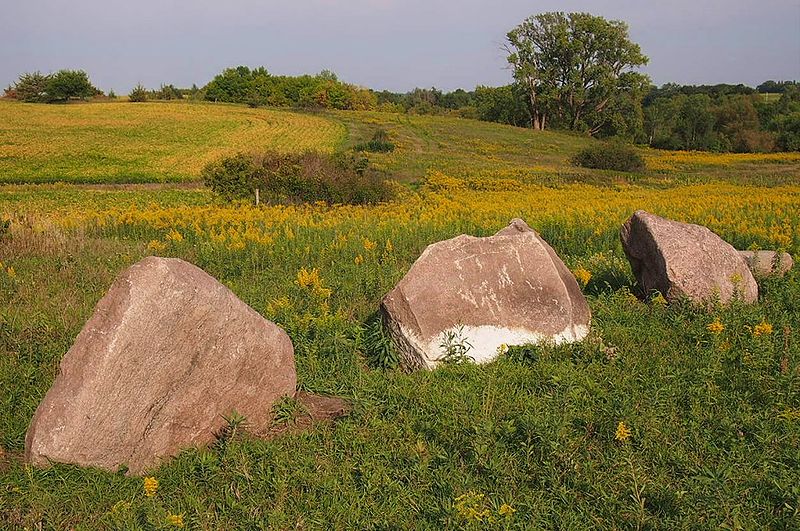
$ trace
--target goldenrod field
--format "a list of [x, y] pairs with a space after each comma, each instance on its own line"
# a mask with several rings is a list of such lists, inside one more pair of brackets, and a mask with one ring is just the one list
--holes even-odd
[[[762, 281], [758, 305], [703, 308], [640, 300], [618, 238], [619, 225], [637, 209], [707, 226], [738, 248], [783, 249], [800, 259], [800, 161], [795, 154], [740, 156], [646, 151], [648, 170], [640, 176], [571, 167], [568, 158], [590, 140], [452, 118], [340, 112], [318, 116], [230, 106], [173, 104], [79, 106], [12, 108], [25, 132], [10, 138], [47, 138], [44, 112], [76, 126], [76, 116], [86, 114], [93, 123], [109, 115], [167, 131], [174, 125], [158, 121], [168, 115], [201, 131], [221, 123], [245, 135], [223, 147], [193, 138], [174, 143], [165, 157], [156, 136], [119, 143], [126, 128], [118, 124], [116, 154], [152, 145], [148, 163], [91, 163], [65, 134], [49, 148], [70, 165], [74, 181], [137, 169], [169, 168], [152, 181], [196, 175], [202, 163], [183, 154], [201, 144], [207, 157], [238, 146], [335, 149], [366, 139], [377, 126], [388, 130], [399, 150], [370, 160], [400, 177], [393, 202], [370, 206], [224, 204], [204, 189], [166, 185], [106, 187], [52, 184], [0, 186], [0, 221], [11, 221], [0, 247], [0, 449], [0, 518], [9, 528], [151, 529], [185, 527], [193, 529], [363, 529], [797, 528], [800, 510], [800, 274]], [[19, 459], [28, 422], [55, 375], [59, 361], [117, 273], [148, 254], [182, 257], [217, 277], [257, 311], [285, 328], [295, 344], [299, 382], [306, 391], [347, 397], [355, 407], [349, 418], [267, 442], [244, 436], [212, 449], [190, 450], [144, 479], [59, 465], [44, 470], [27, 467]], [[463, 233], [490, 235], [518, 216], [541, 233], [578, 277], [594, 314], [591, 338], [577, 346], [516, 348], [489, 366], [461, 364], [413, 374], [377, 367], [368, 337], [380, 299], [405, 273], [427, 244]], [[0, 162], [7, 181], [33, 181], [38, 167], [15, 155]], [[287, 136], [260, 136], [252, 116], [278, 116]], [[86, 130], [84, 141], [103, 142], [104, 135]]]

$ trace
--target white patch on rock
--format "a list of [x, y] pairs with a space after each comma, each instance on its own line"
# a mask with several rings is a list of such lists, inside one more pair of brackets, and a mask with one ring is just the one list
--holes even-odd
[[442, 346], [448, 334], [455, 334], [457, 341], [462, 341], [472, 347], [466, 353], [476, 364], [484, 364], [494, 361], [500, 354], [502, 347], [527, 345], [551, 342], [557, 345], [562, 343], [577, 342], [582, 340], [589, 334], [589, 327], [582, 325], [571, 326], [552, 336], [521, 329], [515, 329], [486, 325], [481, 326], [456, 326], [444, 331], [436, 338], [425, 344], [408, 330], [403, 330], [405, 337], [415, 347], [415, 351], [423, 354], [422, 358], [414, 360], [413, 366], [422, 366], [432, 370], [443, 361], [445, 352]]

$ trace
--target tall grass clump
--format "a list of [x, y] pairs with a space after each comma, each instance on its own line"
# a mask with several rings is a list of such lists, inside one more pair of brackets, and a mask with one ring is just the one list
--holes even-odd
[[600, 143], [592, 145], [580, 151], [573, 157], [572, 162], [576, 165], [587, 168], [631, 172], [637, 172], [645, 169], [645, 165], [644, 160], [637, 150], [633, 146], [616, 142], [611, 142], [607, 143]]
[[257, 189], [262, 200], [271, 203], [304, 203], [322, 201], [332, 204], [374, 204], [390, 199], [391, 191], [384, 174], [370, 168], [366, 159], [352, 155], [342, 154], [327, 155], [312, 151], [301, 153], [281, 153], [273, 150], [254, 155], [240, 154], [224, 158], [205, 167], [202, 174], [205, 184], [226, 200], [253, 198]]

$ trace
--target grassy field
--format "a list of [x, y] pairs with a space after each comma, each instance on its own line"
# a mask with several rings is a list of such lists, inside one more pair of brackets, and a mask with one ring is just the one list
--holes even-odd
[[271, 148], [287, 151], [314, 149], [331, 152], [343, 139], [346, 131], [341, 124], [319, 117], [275, 110], [251, 109], [236, 106], [181, 103], [102, 103], [78, 105], [39, 105], [0, 100], [0, 183], [33, 182], [128, 183], [197, 180], [204, 165], [224, 155], [260, 148]]
[[[647, 153], [649, 170], [638, 176], [577, 169], [567, 162], [587, 139], [442, 117], [417, 117], [372, 113], [334, 113], [312, 117], [282, 112], [291, 120], [317, 120], [334, 125], [321, 148], [345, 147], [385, 127], [400, 149], [372, 160], [405, 180], [394, 202], [373, 206], [251, 206], [221, 204], [205, 190], [168, 186], [108, 187], [40, 184], [0, 186], [0, 217], [12, 223], [0, 242], [0, 457], [0, 522], [13, 529], [157, 529], [183, 526], [193, 529], [432, 529], [673, 528], [797, 529], [800, 517], [800, 273], [762, 282], [758, 305], [704, 308], [640, 301], [618, 238], [619, 225], [637, 208], [708, 226], [737, 247], [783, 248], [800, 259], [800, 163], [794, 155], [731, 157], [707, 154]], [[27, 424], [55, 375], [59, 361], [117, 273], [148, 254], [183, 257], [218, 278], [261, 314], [285, 327], [295, 344], [299, 380], [305, 390], [348, 397], [355, 407], [349, 418], [268, 442], [244, 436], [210, 449], [186, 451], [172, 463], [149, 473], [159, 481], [155, 496], [146, 497], [143, 479], [61, 465], [42, 470], [25, 466], [20, 459]], [[400, 279], [427, 244], [462, 233], [487, 235], [502, 227], [513, 217], [523, 217], [549, 241], [573, 271], [580, 270], [593, 315], [593, 333], [587, 341], [571, 347], [518, 348], [489, 366], [449, 365], [435, 371], [410, 374], [375, 367], [365, 329], [373, 323], [379, 299]], [[278, 111], [209, 105], [174, 105], [168, 112], [208, 113], [212, 122], [229, 112], [270, 114]], [[18, 182], [34, 171], [22, 162], [5, 161]], [[298, 282], [302, 270], [318, 272], [318, 284]], [[615, 438], [620, 421], [632, 431], [627, 441]], [[27, 126], [33, 137], [49, 134]]]
[[76, 105], [47, 105], [25, 104], [0, 99], [0, 183], [156, 183], [199, 180], [203, 165], [224, 155], [268, 149], [287, 151], [321, 150], [329, 151], [350, 146], [370, 138], [377, 129], [386, 129], [399, 148], [392, 153], [370, 155], [374, 165], [391, 173], [399, 181], [418, 183], [432, 169], [463, 179], [505, 178], [550, 185], [579, 182], [601, 185], [624, 182], [657, 185], [715, 180], [758, 184], [797, 183], [800, 154], [724, 154], [672, 152], [644, 150], [648, 169], [639, 175], [592, 171], [573, 166], [569, 158], [592, 141], [584, 137], [550, 132], [537, 132], [498, 124], [435, 116], [419, 116], [372, 112], [293, 113], [279, 110], [204, 103], [168, 102], [133, 104], [123, 102]]

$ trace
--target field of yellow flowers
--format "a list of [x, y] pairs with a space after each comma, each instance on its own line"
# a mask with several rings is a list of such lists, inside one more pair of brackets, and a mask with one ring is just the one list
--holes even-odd
[[[636, 208], [707, 226], [738, 248], [784, 249], [800, 259], [800, 168], [793, 159], [746, 161], [757, 167], [752, 182], [734, 164], [733, 175], [684, 173], [679, 164], [712, 165], [683, 160], [639, 179], [570, 167], [568, 158], [585, 140], [553, 133], [537, 137], [528, 131], [443, 117], [412, 117], [375, 113], [335, 113], [318, 118], [340, 125], [340, 143], [368, 136], [376, 126], [388, 130], [400, 148], [373, 161], [414, 184], [397, 184], [393, 201], [371, 206], [225, 204], [202, 188], [0, 185], [0, 521], [11, 528], [191, 529], [309, 528], [543, 529], [720, 527], [791, 529], [800, 517], [800, 306], [800, 274], [761, 281], [758, 305], [699, 308], [640, 299], [619, 242], [618, 227]], [[149, 253], [184, 258], [218, 278], [258, 312], [284, 327], [295, 345], [299, 382], [308, 391], [347, 397], [355, 408], [345, 420], [266, 442], [243, 435], [207, 449], [187, 451], [170, 464], [137, 478], [61, 465], [35, 470], [20, 462], [28, 421], [55, 376], [59, 361], [117, 274]], [[428, 244], [463, 233], [490, 235], [518, 216], [541, 233], [575, 273], [590, 302], [594, 327], [589, 339], [575, 346], [514, 348], [490, 365], [453, 364], [431, 372], [404, 374], [385, 358], [376, 313], [380, 298], [393, 287]]]

